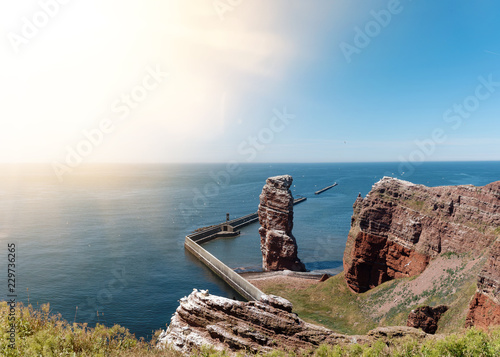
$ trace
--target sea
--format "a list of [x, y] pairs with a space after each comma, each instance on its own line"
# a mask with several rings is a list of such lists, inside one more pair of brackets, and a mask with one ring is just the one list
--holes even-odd
[[[234, 291], [184, 249], [184, 237], [195, 229], [225, 221], [227, 212], [232, 219], [257, 211], [261, 190], [268, 177], [286, 174], [293, 176], [293, 197], [308, 197], [306, 201], [294, 207], [294, 235], [297, 241], [299, 257], [312, 272], [335, 274], [342, 270], [342, 259], [352, 213], [352, 206], [358, 194], [365, 196], [374, 184], [386, 175], [430, 186], [469, 184], [481, 186], [500, 179], [500, 162], [426, 162], [409, 164], [394, 163], [200, 164], [137, 164], [81, 165], [59, 179], [49, 165], [0, 165], [0, 247], [1, 251], [0, 300], [12, 300], [37, 307], [50, 302], [50, 310], [70, 322], [124, 326], [138, 337], [150, 338], [155, 330], [164, 329], [178, 306], [178, 300], [191, 293], [194, 288], [207, 289], [213, 294], [240, 299]], [[259, 271], [262, 263], [258, 230], [260, 224], [256, 223], [243, 228], [240, 236], [215, 240], [203, 246], [233, 269]], [[15, 247], [15, 290], [8, 291], [8, 245]], [[337, 186], [319, 195], [313, 193], [337, 182]]]

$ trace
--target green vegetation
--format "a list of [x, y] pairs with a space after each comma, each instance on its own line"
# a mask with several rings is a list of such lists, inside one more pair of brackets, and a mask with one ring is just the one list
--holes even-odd
[[[333, 346], [320, 346], [312, 355], [316, 357], [346, 357], [353, 356], [374, 357], [397, 356], [405, 357], [422, 356], [436, 357], [441, 356], [473, 356], [492, 357], [500, 355], [500, 327], [489, 333], [473, 329], [457, 334], [450, 335], [442, 339], [422, 341], [411, 338], [405, 338], [387, 341], [380, 340], [371, 346], [365, 345]], [[279, 355], [274, 353], [274, 356], [285, 356], [285, 354]]]
[[423, 211], [425, 203], [424, 201], [416, 200], [408, 200], [403, 202], [411, 208], [418, 211]]
[[459, 254], [455, 252], [451, 251], [447, 252], [440, 255], [442, 256], [449, 259], [453, 257], [459, 257]]
[[11, 326], [9, 320], [10, 309], [6, 302], [0, 302], [0, 355], [5, 357], [38, 356], [90, 356], [94, 357], [103, 356], [181, 356], [181, 354], [171, 351], [157, 351], [152, 344], [138, 339], [123, 327], [116, 325], [109, 328], [99, 324], [94, 328], [90, 328], [85, 324], [71, 324], [62, 319], [60, 315], [50, 314], [50, 304], [43, 304], [40, 309], [35, 309], [31, 305], [25, 306], [18, 304], [15, 309], [15, 319], [16, 325], [14, 350], [11, 346], [10, 335]]
[[335, 276], [320, 284], [312, 286], [306, 289], [296, 290], [286, 284], [276, 284], [264, 288], [264, 292], [284, 297], [293, 303], [293, 311], [306, 321], [320, 324], [335, 331], [348, 334], [362, 334], [376, 327], [375, 321], [363, 313], [360, 300], [357, 295], [350, 290], [345, 283], [343, 273]]
[[378, 326], [389, 326], [406, 325], [407, 317], [411, 310], [424, 305], [434, 306], [441, 305], [446, 305], [450, 308], [443, 316], [439, 326], [438, 333], [450, 333], [458, 331], [464, 326], [469, 302], [475, 291], [476, 287], [477, 274], [484, 263], [484, 259], [480, 259], [471, 267], [466, 255], [460, 256], [453, 253], [445, 253], [446, 258], [450, 260], [448, 266], [440, 267], [439, 262], [433, 269], [440, 272], [430, 281], [424, 281], [424, 278], [416, 277], [397, 279], [386, 282], [364, 293], [358, 294], [353, 293], [346, 285], [343, 272], [322, 283], [313, 285], [305, 289], [297, 290], [285, 284], [270, 284], [261, 288], [264, 292], [281, 296], [292, 302], [295, 312], [306, 321], [322, 325], [339, 333], [352, 334], [364, 334]]
[[[260, 356], [271, 357], [352, 357], [452, 357], [458, 356], [469, 357], [496, 357], [500, 355], [500, 328], [493, 329], [489, 331], [483, 331], [472, 328], [463, 332], [437, 338], [433, 338], [426, 340], [420, 340], [416, 338], [405, 337], [396, 339], [382, 339], [377, 341], [371, 345], [365, 344], [337, 345], [322, 345], [313, 350], [304, 350], [299, 352], [282, 350], [276, 350]], [[219, 352], [212, 348], [205, 347], [195, 354], [196, 356], [215, 357], [228, 356], [227, 351]], [[239, 354], [236, 356], [253, 356], [249, 353], [244, 354]]]
[[[476, 274], [468, 274], [462, 273], [466, 266], [466, 262], [462, 261], [460, 265], [454, 268], [448, 268], [437, 278], [432, 283], [428, 288], [418, 294], [412, 292], [407, 288], [406, 279], [393, 282], [395, 286], [400, 285], [403, 291], [396, 306], [390, 309], [384, 318], [383, 323], [387, 325], [405, 325], [407, 317], [410, 311], [417, 307], [427, 305], [431, 306], [444, 305], [449, 306], [449, 310], [444, 314], [439, 325], [438, 333], [450, 333], [458, 330], [464, 325], [469, 302], [476, 289]], [[477, 264], [478, 268], [482, 264]], [[387, 297], [392, 295], [384, 295]]]
[[[51, 315], [49, 304], [43, 305], [39, 311], [30, 305], [26, 307], [22, 305], [16, 306], [16, 321], [17, 325], [15, 349], [9, 348], [9, 309], [6, 302], [0, 302], [0, 355], [8, 357], [29, 356], [126, 356], [168, 356], [181, 357], [181, 353], [170, 350], [156, 350], [154, 344], [137, 339], [124, 328], [119, 326], [109, 328], [99, 325], [91, 329], [84, 324], [71, 324], [61, 319], [60, 315]], [[371, 345], [354, 344], [345, 346], [335, 345], [323, 345], [314, 350], [292, 352], [277, 350], [264, 355], [269, 357], [304, 356], [324, 357], [331, 356], [475, 356], [491, 357], [500, 355], [500, 328], [489, 331], [471, 329], [441, 338], [422, 340], [407, 337], [389, 340], [380, 340]], [[227, 351], [219, 352], [210, 347], [205, 346], [198, 351], [193, 352], [192, 356], [229, 356]], [[158, 336], [158, 331], [152, 341]]]
[[404, 195], [400, 196], [396, 196], [390, 195], [385, 192], [381, 193], [378, 193], [378, 195], [383, 201], [396, 203], [394, 204], [405, 206], [414, 210], [419, 211], [423, 213], [429, 213], [432, 209], [427, 205], [425, 201], [421, 200], [422, 197], [417, 196], [413, 193], [409, 196]]

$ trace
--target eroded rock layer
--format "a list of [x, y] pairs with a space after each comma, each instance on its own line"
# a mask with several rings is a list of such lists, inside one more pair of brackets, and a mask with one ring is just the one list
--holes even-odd
[[292, 304], [283, 298], [269, 295], [264, 295], [261, 301], [241, 302], [209, 294], [208, 291], [199, 291], [195, 289], [189, 296], [180, 300], [180, 304], [175, 313], [167, 330], [162, 333], [159, 338], [159, 347], [169, 345], [178, 350], [188, 353], [194, 348], [198, 348], [204, 345], [209, 345], [219, 350], [262, 352], [267, 352], [277, 348], [300, 349], [314, 347], [323, 343], [336, 344], [357, 341], [365, 342], [364, 337], [340, 335], [325, 328], [307, 323], [297, 317], [292, 311]]
[[353, 214], [344, 256], [344, 271], [347, 284], [354, 292], [363, 292], [393, 278], [416, 276], [425, 270], [430, 260], [442, 253], [469, 254], [473, 257], [488, 256], [487, 262], [478, 278], [478, 290], [471, 302], [468, 320], [468, 325], [490, 325], [499, 323], [500, 251], [500, 244], [497, 240], [500, 233], [500, 181], [481, 187], [476, 187], [471, 185], [428, 187], [393, 178], [385, 177], [373, 186], [366, 198], [358, 197], [353, 206]]
[[469, 306], [469, 312], [466, 321], [466, 326], [488, 327], [494, 325], [500, 325], [500, 240], [497, 239], [489, 255], [489, 257], [478, 278], [478, 289]]
[[353, 206], [354, 211], [344, 257], [344, 269], [347, 283], [355, 292], [363, 292], [393, 278], [414, 276], [422, 272], [433, 257], [445, 252], [480, 254], [490, 247], [498, 235], [497, 231], [500, 224], [500, 181], [479, 188], [472, 185], [429, 187], [387, 177], [385, 177], [374, 185], [369, 194], [364, 198], [358, 197]]
[[261, 225], [259, 232], [261, 239], [261, 249], [263, 256], [263, 269], [266, 271], [284, 270], [305, 271], [305, 266], [300, 260], [297, 255], [297, 246], [296, 241], [292, 233], [293, 225], [293, 197], [290, 189], [293, 179], [288, 175], [268, 178], [260, 196], [260, 202], [258, 210], [259, 221]]

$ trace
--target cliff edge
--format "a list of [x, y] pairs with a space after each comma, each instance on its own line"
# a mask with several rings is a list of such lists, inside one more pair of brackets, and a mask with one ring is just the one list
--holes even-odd
[[500, 264], [499, 260], [500, 252], [500, 181], [481, 187], [476, 187], [471, 185], [428, 187], [389, 177], [385, 177], [373, 185], [372, 189], [365, 198], [358, 197], [353, 206], [353, 214], [344, 256], [344, 268], [346, 284], [355, 292], [364, 292], [391, 279], [416, 276], [423, 272], [431, 260], [444, 253], [469, 255], [471, 259], [486, 256], [486, 263], [478, 276], [477, 291], [470, 304], [470, 309], [467, 321], [467, 325], [486, 326], [500, 323]]
[[420, 338], [431, 338], [428, 334], [414, 328], [405, 326], [383, 327], [372, 330], [366, 335], [349, 335], [339, 334], [326, 328], [305, 322], [292, 312], [292, 304], [284, 298], [271, 295], [264, 295], [260, 301], [241, 302], [209, 294], [206, 290], [199, 291], [195, 289], [188, 297], [182, 298], [167, 330], [162, 332], [158, 339], [158, 348], [169, 346], [174, 349], [188, 354], [204, 345], [208, 345], [219, 351], [228, 351], [231, 356], [237, 353], [253, 354], [270, 352], [276, 349], [286, 349], [290, 351], [310, 350], [324, 344], [337, 345], [344, 345], [356, 343], [372, 343], [381, 338], [395, 338], [409, 336]]

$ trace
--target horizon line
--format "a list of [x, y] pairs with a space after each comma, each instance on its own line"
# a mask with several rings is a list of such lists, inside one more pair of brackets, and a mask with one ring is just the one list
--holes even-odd
[[[96, 165], [161, 165], [165, 164], [172, 165], [197, 165], [210, 164], [214, 165], [231, 164], [249, 165], [254, 164], [348, 164], [352, 163], [367, 164], [383, 163], [390, 164], [409, 164], [419, 165], [427, 163], [447, 163], [451, 162], [460, 163], [485, 162], [496, 162], [500, 163], [500, 159], [494, 160], [442, 160], [410, 161], [401, 162], [403, 161], [295, 161], [267, 161], [245, 162], [239, 162], [235, 160], [223, 161], [199, 162], [194, 161], [192, 162], [188, 161], [184, 162], [163, 161], [147, 162], [121, 162], [117, 161], [103, 162], [92, 162], [82, 163], [77, 166]], [[52, 165], [53, 162], [0, 162], [0, 165]]]

